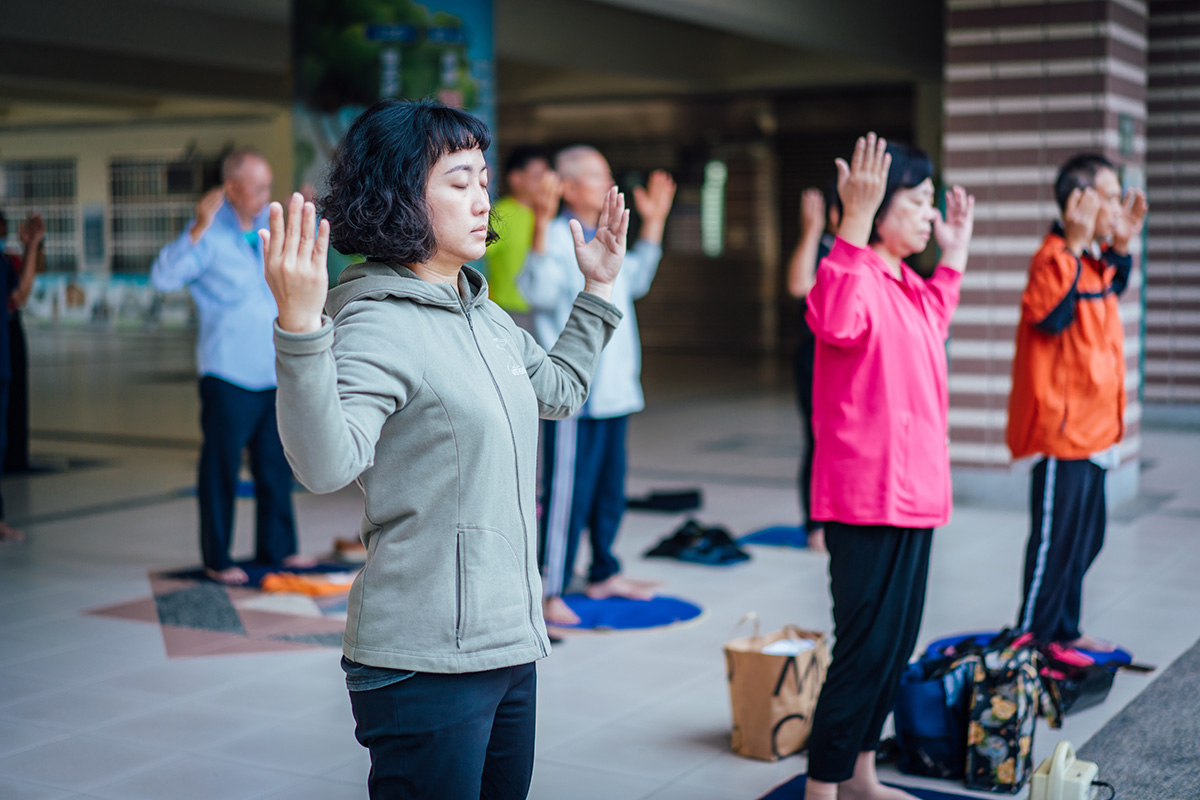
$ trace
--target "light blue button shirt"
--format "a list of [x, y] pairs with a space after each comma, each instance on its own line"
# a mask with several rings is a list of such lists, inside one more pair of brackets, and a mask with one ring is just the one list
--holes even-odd
[[[163, 248], [152, 266], [151, 279], [156, 289], [165, 292], [188, 288], [196, 305], [200, 326], [196, 350], [198, 375], [216, 377], [251, 391], [276, 388], [273, 322], [279, 313], [264, 276], [263, 261], [257, 236], [247, 237], [233, 208], [226, 202], [218, 210], [210, 227], [195, 244], [190, 237], [191, 222], [177, 240]], [[252, 231], [268, 225], [266, 207], [255, 217]]]
[[[641, 363], [641, 348], [634, 301], [648, 294], [662, 255], [661, 245], [639, 240], [626, 254], [615, 282], [610, 300], [624, 315], [600, 357], [592, 382], [588, 398], [578, 415], [584, 418], [609, 418], [636, 413], [645, 407], [640, 381]], [[570, 213], [565, 211], [550, 223], [546, 233], [545, 253], [530, 251], [517, 281], [519, 289], [530, 305], [535, 338], [542, 347], [549, 351], [566, 325], [576, 295], [585, 288], [585, 280], [577, 265], [573, 237], [569, 227]], [[590, 240], [596, 230], [584, 227], [584, 235]]]

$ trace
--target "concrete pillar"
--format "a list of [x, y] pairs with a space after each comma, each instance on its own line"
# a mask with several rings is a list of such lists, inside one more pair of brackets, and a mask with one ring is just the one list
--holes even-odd
[[[1057, 213], [1051, 185], [1060, 164], [1079, 151], [1101, 152], [1120, 166], [1126, 185], [1145, 185], [1147, 6], [1139, 0], [947, 0], [943, 160], [946, 182], [962, 184], [977, 198], [975, 236], [950, 344], [951, 454], [958, 496], [1021, 506], [1027, 502], [1027, 464], [1011, 465], [1004, 435], [1016, 322], [1029, 262]], [[1137, 269], [1120, 307], [1126, 330], [1127, 389], [1129, 393], [1122, 468], [1110, 474], [1110, 502], [1120, 502], [1136, 493], [1139, 431], [1141, 272]]]
[[1194, 0], [1151, 0], [1149, 7], [1149, 65], [1148, 69], [1147, 182], [1151, 206], [1146, 273], [1147, 310], [1145, 329], [1146, 372], [1145, 401], [1162, 417], [1200, 421], [1200, 5]]

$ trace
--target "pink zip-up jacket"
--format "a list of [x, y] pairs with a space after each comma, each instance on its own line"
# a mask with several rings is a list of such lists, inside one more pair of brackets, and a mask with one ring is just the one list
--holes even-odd
[[901, 280], [894, 277], [883, 260], [870, 248], [859, 248], [839, 238], [816, 272], [816, 281], [807, 298], [807, 320], [816, 338], [813, 408], [814, 452], [812, 498], [814, 519], [860, 525], [930, 528], [948, 523], [953, 508], [948, 447], [948, 405], [946, 341], [953, 312], [959, 300], [961, 273], [941, 265], [927, 281], [903, 264]]

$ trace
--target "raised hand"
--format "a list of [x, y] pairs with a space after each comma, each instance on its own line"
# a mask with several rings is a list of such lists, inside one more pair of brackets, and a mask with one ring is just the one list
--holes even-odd
[[843, 207], [843, 219], [838, 231], [840, 238], [858, 247], [866, 247], [869, 241], [873, 220], [885, 193], [888, 173], [891, 163], [891, 155], [886, 152], [887, 141], [871, 132], [857, 140], [851, 163], [847, 164], [843, 159], [835, 159], [838, 176], [838, 191]]
[[578, 220], [571, 219], [569, 223], [573, 238], [578, 265], [585, 278], [585, 290], [607, 299], [611, 297], [612, 287], [621, 267], [626, 250], [629, 218], [629, 211], [625, 207], [625, 197], [613, 186], [606, 197], [595, 235], [590, 242], [585, 242], [582, 227]]
[[1113, 235], [1113, 250], [1122, 255], [1127, 254], [1129, 243], [1140, 234], [1148, 209], [1148, 204], [1145, 194], [1142, 190], [1131, 190], [1126, 193], [1122, 207], [1122, 212], [1116, 222]]
[[1094, 237], [1095, 227], [1102, 200], [1093, 188], [1089, 187], [1085, 189], [1077, 188], [1069, 195], [1063, 215], [1064, 238], [1069, 249], [1078, 256], [1090, 245]]
[[677, 187], [671, 176], [665, 170], [655, 170], [650, 174], [646, 188], [636, 187], [633, 190], [635, 205], [644, 227], [648, 225], [662, 225], [668, 216]]
[[946, 208], [944, 220], [941, 214], [935, 217], [933, 224], [935, 238], [942, 252], [940, 263], [961, 272], [965, 269], [970, 241], [973, 230], [974, 196], [969, 194], [960, 186], [955, 186], [946, 192]]
[[32, 214], [18, 225], [18, 235], [25, 253], [33, 253], [46, 234], [46, 224], [43, 217], [39, 214]]
[[824, 198], [820, 190], [813, 188], [808, 188], [803, 191], [800, 204], [800, 213], [801, 235], [805, 236], [815, 232], [824, 230], [826, 214]]
[[321, 316], [328, 288], [327, 258], [329, 239], [329, 223], [323, 219], [317, 225], [315, 207], [311, 202], [305, 202], [301, 194], [294, 193], [289, 202], [285, 227], [284, 210], [279, 202], [271, 203], [269, 211], [269, 230], [259, 230], [264, 254], [265, 277], [278, 305], [280, 328], [288, 332], [303, 333], [314, 331], [321, 327]]
[[549, 222], [558, 214], [562, 191], [562, 185], [558, 174], [552, 171], [548, 171], [540, 177], [539, 184], [535, 187], [534, 200], [534, 210], [536, 220], [544, 224]]
[[195, 221], [190, 233], [193, 242], [198, 242], [211, 225], [216, 213], [225, 199], [223, 186], [218, 186], [205, 193], [197, 203], [195, 209]]

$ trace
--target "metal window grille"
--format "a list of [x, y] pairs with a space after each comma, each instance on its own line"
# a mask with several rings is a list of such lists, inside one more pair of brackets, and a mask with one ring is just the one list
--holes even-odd
[[76, 272], [79, 264], [77, 185], [77, 162], [74, 158], [8, 160], [0, 163], [4, 195], [0, 201], [9, 222], [9, 236], [4, 245], [7, 251], [19, 251], [21, 247], [18, 232], [18, 224], [30, 214], [39, 213], [45, 219], [47, 228], [45, 242], [46, 268], [48, 272]]
[[142, 156], [112, 158], [109, 168], [112, 272], [117, 273], [147, 273], [161, 248], [178, 237], [193, 215], [195, 203], [202, 187], [203, 165], [198, 162], [180, 162], [177, 155]]

